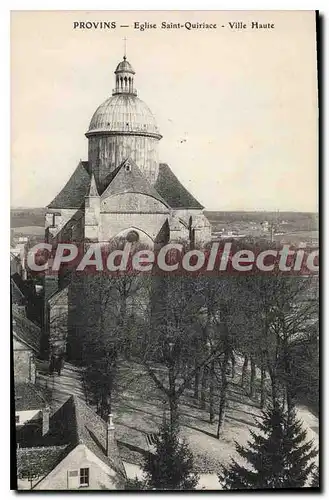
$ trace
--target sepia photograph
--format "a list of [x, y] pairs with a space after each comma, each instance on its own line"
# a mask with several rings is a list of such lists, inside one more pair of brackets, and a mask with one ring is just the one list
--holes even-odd
[[319, 391], [319, 65], [320, 21], [317, 11], [214, 11], [69, 11], [11, 11], [11, 179], [10, 212], [11, 369], [12, 489], [20, 491], [224, 491], [320, 490]]

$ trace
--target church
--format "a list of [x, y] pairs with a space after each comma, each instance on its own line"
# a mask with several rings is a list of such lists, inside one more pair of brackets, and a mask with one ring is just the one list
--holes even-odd
[[[180, 182], [166, 163], [159, 163], [158, 154], [159, 142], [162, 138], [154, 117], [147, 105], [138, 98], [134, 80], [135, 72], [125, 56], [115, 69], [115, 85], [111, 96], [97, 108], [92, 117], [86, 136], [88, 140], [88, 161], [81, 161], [64, 187], [48, 206], [46, 212], [45, 235], [47, 242], [54, 244], [62, 242], [107, 245], [114, 241], [128, 241], [152, 249], [158, 249], [169, 243], [186, 243], [190, 248], [201, 247], [211, 239], [211, 226], [203, 212], [203, 207]], [[74, 305], [82, 294], [78, 280], [59, 274], [59, 276], [45, 276], [45, 333], [49, 340], [50, 351], [65, 352], [68, 335], [79, 336], [79, 306]]]
[[114, 86], [111, 96], [97, 108], [92, 117], [86, 136], [88, 140], [88, 161], [81, 161], [64, 187], [48, 206], [46, 214], [46, 240], [50, 242], [77, 241], [107, 243], [116, 238], [131, 240], [150, 247], [175, 242], [188, 241], [194, 245], [200, 246], [209, 241], [211, 237], [210, 223], [203, 213], [203, 207], [180, 182], [166, 163], [159, 163], [158, 153], [159, 143], [162, 137], [153, 114], [149, 108], [137, 95], [135, 84], [135, 72], [125, 55], [116, 68]]

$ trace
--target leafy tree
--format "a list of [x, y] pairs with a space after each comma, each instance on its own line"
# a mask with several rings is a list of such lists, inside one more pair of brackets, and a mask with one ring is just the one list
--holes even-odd
[[144, 469], [146, 476], [146, 483], [147, 489], [166, 490], [193, 490], [197, 485], [199, 478], [194, 468], [193, 461], [193, 456], [186, 442], [179, 439], [179, 431], [177, 426], [173, 427], [168, 423], [164, 422], [160, 430], [159, 434], [155, 439], [155, 453], [150, 455], [145, 462]]
[[313, 448], [312, 441], [305, 442], [306, 431], [302, 429], [302, 423], [297, 420], [294, 412], [288, 413], [276, 404], [275, 406], [263, 412], [262, 418], [258, 423], [259, 433], [250, 431], [252, 439], [244, 447], [236, 443], [236, 450], [247, 465], [241, 465], [235, 460], [227, 467], [222, 467], [222, 471], [218, 476], [225, 489], [247, 489], [290, 488], [303, 487], [309, 478], [314, 468], [314, 463], [310, 460], [317, 456], [317, 450]]

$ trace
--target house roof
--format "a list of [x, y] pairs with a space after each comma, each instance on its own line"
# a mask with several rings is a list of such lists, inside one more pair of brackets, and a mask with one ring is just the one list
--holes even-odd
[[189, 192], [180, 182], [168, 165], [164, 163], [160, 163], [159, 168], [159, 173], [154, 187], [157, 191], [167, 202], [172, 208], [191, 209], [202, 209], [204, 208]]
[[11, 282], [15, 284], [15, 285], [20, 291], [22, 295], [26, 298], [30, 298], [34, 296], [35, 295], [35, 291], [34, 284], [30, 281], [32, 280], [23, 280], [23, 278], [16, 271], [15, 273], [11, 275]]
[[50, 417], [49, 426], [49, 432], [38, 440], [38, 446], [30, 447], [22, 447], [17, 450], [17, 463], [18, 475], [28, 476], [29, 473], [44, 478], [79, 444], [83, 444], [101, 460], [113, 470], [122, 476], [126, 477], [125, 471], [115, 438], [112, 442], [110, 456], [106, 456], [106, 447], [107, 425], [97, 414], [80, 399], [76, 396], [72, 396]]
[[49, 474], [62, 459], [66, 456], [65, 450], [67, 445], [62, 446], [37, 447], [21, 448], [17, 448], [17, 476], [22, 478], [37, 477], [43, 477]]
[[113, 442], [109, 457], [106, 453], [107, 423], [102, 419], [88, 406], [83, 401], [77, 397], [72, 395], [50, 418], [50, 429], [46, 437], [47, 444], [62, 446], [66, 444], [72, 445], [67, 450], [67, 452], [79, 444], [85, 444], [87, 448], [112, 469], [125, 477], [125, 471], [115, 440]]
[[90, 175], [88, 171], [88, 162], [81, 160], [79, 164], [68, 181], [64, 187], [56, 197], [52, 201], [48, 206], [48, 208], [79, 208], [83, 205], [85, 197], [88, 191], [90, 183]]
[[[172, 208], [200, 209], [204, 208], [189, 192], [180, 182], [166, 163], [159, 164], [159, 173], [155, 185], [151, 186], [147, 179], [137, 167], [132, 169], [131, 183], [125, 187], [132, 192], [139, 192], [153, 196]], [[70, 208], [79, 208], [83, 206], [85, 196], [88, 194], [91, 187], [91, 178], [87, 161], [81, 161], [69, 180], [61, 191], [47, 207], [51, 209]], [[108, 190], [121, 170], [123, 163], [107, 177], [105, 186], [98, 186], [100, 193]], [[116, 182], [111, 188], [113, 193], [119, 188]], [[136, 174], [138, 169], [139, 175]]]
[[38, 353], [40, 348], [40, 342], [41, 332], [40, 328], [27, 318], [24, 313], [16, 304], [12, 304], [12, 327], [13, 335], [18, 340], [22, 342], [36, 353]]
[[11, 299], [13, 304], [21, 306], [26, 304], [26, 298], [25, 296], [15, 281], [11, 277]]
[[39, 389], [37, 389], [35, 385], [31, 383], [15, 383], [15, 411], [39, 410], [47, 406], [47, 402], [45, 398]]

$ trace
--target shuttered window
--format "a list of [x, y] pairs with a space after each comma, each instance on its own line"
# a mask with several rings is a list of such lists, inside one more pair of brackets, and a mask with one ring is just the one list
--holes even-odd
[[68, 489], [78, 489], [79, 487], [79, 470], [70, 470], [72, 471], [68, 471]]

